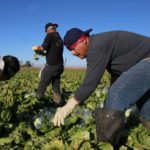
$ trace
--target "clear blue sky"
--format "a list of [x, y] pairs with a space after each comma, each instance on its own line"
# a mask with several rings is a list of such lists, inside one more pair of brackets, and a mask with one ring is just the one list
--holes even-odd
[[[77, 27], [85, 30], [91, 28], [93, 28], [92, 34], [98, 33], [106, 31], [117, 30], [126, 30], [135, 32], [150, 36], [150, 0], [0, 0], [0, 55], [3, 56], [9, 54], [17, 56], [20, 60], [24, 61], [28, 60], [35, 64], [41, 64], [45, 63], [45, 59], [41, 57], [40, 61], [34, 61], [33, 56], [33, 52], [31, 49], [32, 45], [41, 45], [45, 36], [44, 29], [45, 24], [49, 22], [57, 23], [59, 24], [58, 31], [63, 38], [67, 30], [73, 27]], [[66, 66], [72, 66], [83, 67], [87, 64], [85, 60], [81, 60], [73, 55], [65, 48], [64, 51], [64, 59], [68, 58], [67, 59]]]

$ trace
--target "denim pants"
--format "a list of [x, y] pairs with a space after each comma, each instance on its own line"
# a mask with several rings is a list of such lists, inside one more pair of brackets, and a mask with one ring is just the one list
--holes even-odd
[[144, 118], [148, 120], [150, 120], [150, 59], [146, 59], [148, 60], [143, 60], [138, 63], [132, 67], [127, 71], [123, 73], [122, 74], [110, 88], [109, 87], [108, 95], [105, 101], [104, 107], [108, 109], [111, 109], [124, 112], [133, 105], [135, 105], [133, 104], [140, 105], [136, 107], [139, 108], [140, 115]]
[[52, 83], [52, 90], [56, 92], [60, 93], [60, 78], [64, 68], [62, 64], [55, 66], [51, 66], [47, 64], [46, 64], [41, 72], [41, 77], [38, 87], [37, 91], [37, 95], [38, 99], [43, 99], [44, 97], [44, 95], [48, 85], [51, 83]]

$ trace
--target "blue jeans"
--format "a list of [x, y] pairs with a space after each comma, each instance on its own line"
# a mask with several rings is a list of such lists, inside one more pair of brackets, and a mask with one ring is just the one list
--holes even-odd
[[[124, 112], [133, 105], [139, 103], [140, 105], [139, 109], [140, 115], [144, 118], [148, 120], [150, 120], [150, 59], [146, 59], [148, 60], [143, 60], [138, 63], [132, 67], [127, 71], [123, 73], [122, 74], [110, 88], [109, 87], [108, 95], [105, 101], [104, 107], [108, 109], [111, 109]], [[141, 100], [142, 98], [142, 102]], [[140, 100], [140, 104], [139, 102]]]

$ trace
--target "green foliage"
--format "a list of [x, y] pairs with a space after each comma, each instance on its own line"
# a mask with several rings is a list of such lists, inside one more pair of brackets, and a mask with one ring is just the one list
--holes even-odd
[[39, 59], [38, 55], [36, 51], [34, 51], [34, 60], [39, 60]]
[[90, 139], [90, 135], [88, 131], [84, 131], [81, 129], [82, 130], [78, 130], [78, 132], [77, 132], [69, 138], [71, 138], [70, 141], [71, 139], [71, 144], [70, 144], [72, 149], [78, 150], [83, 142], [91, 140]]
[[[92, 111], [98, 106], [103, 106], [103, 103], [107, 95], [108, 89], [110, 85], [110, 74], [106, 71], [100, 83], [93, 94], [89, 97], [85, 104], [75, 109], [70, 116], [65, 119], [65, 125], [61, 127], [54, 127], [52, 123], [52, 119], [56, 108], [52, 108], [53, 104], [52, 97], [52, 90], [51, 85], [47, 87], [46, 95], [47, 101], [49, 105], [45, 108], [41, 110], [36, 107], [38, 103], [35, 95], [39, 80], [38, 75], [39, 70], [31, 68], [24, 68], [18, 73], [12, 79], [8, 81], [4, 81], [0, 82], [0, 149], [12, 150], [16, 149], [21, 150], [74, 150], [113, 150], [112, 144], [106, 143], [102, 143], [97, 142], [95, 121], [92, 116]], [[85, 76], [85, 71], [65, 70], [62, 76], [61, 80], [61, 84], [62, 98], [67, 102], [68, 98], [72, 96], [77, 88], [79, 87], [83, 80]], [[149, 136], [147, 130], [141, 125], [130, 131], [127, 143], [124, 143], [125, 146], [121, 148], [123, 149], [127, 147], [135, 149], [139, 148], [148, 150], [150, 146]]]
[[40, 56], [42, 57], [45, 56], [45, 53], [41, 51], [34, 51], [34, 60], [38, 61]]
[[140, 124], [139, 125], [140, 126], [133, 128], [130, 132], [130, 136], [129, 134], [127, 144], [130, 148], [137, 149], [135, 148], [139, 149], [137, 148], [141, 149], [148, 150], [150, 149], [150, 137], [146, 128]]
[[11, 111], [7, 108], [8, 109], [4, 109], [1, 111], [0, 118], [2, 122], [9, 122], [12, 116]]

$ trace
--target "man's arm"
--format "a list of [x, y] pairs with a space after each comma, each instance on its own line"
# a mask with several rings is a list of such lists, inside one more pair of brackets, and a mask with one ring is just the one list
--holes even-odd
[[75, 107], [86, 100], [92, 93], [96, 88], [97, 86], [100, 82], [102, 76], [107, 66], [109, 59], [107, 55], [107, 53], [100, 53], [98, 48], [98, 50], [94, 51], [93, 49], [92, 53], [93, 53], [90, 57], [88, 61], [88, 65], [85, 79], [84, 79], [83, 83], [78, 89], [75, 93], [75, 96], [68, 100], [68, 101], [63, 107], [58, 109], [54, 117], [54, 119], [53, 121], [55, 126], [59, 126], [64, 124], [64, 119], [72, 112]]
[[109, 54], [105, 52], [107, 50], [103, 49], [94, 49], [91, 54], [87, 59], [87, 69], [85, 78], [83, 82], [80, 87], [76, 90], [75, 94], [75, 98], [80, 102], [82, 103], [83, 102], [92, 94], [100, 82], [101, 79], [103, 75], [105, 70], [107, 67], [109, 60]]

